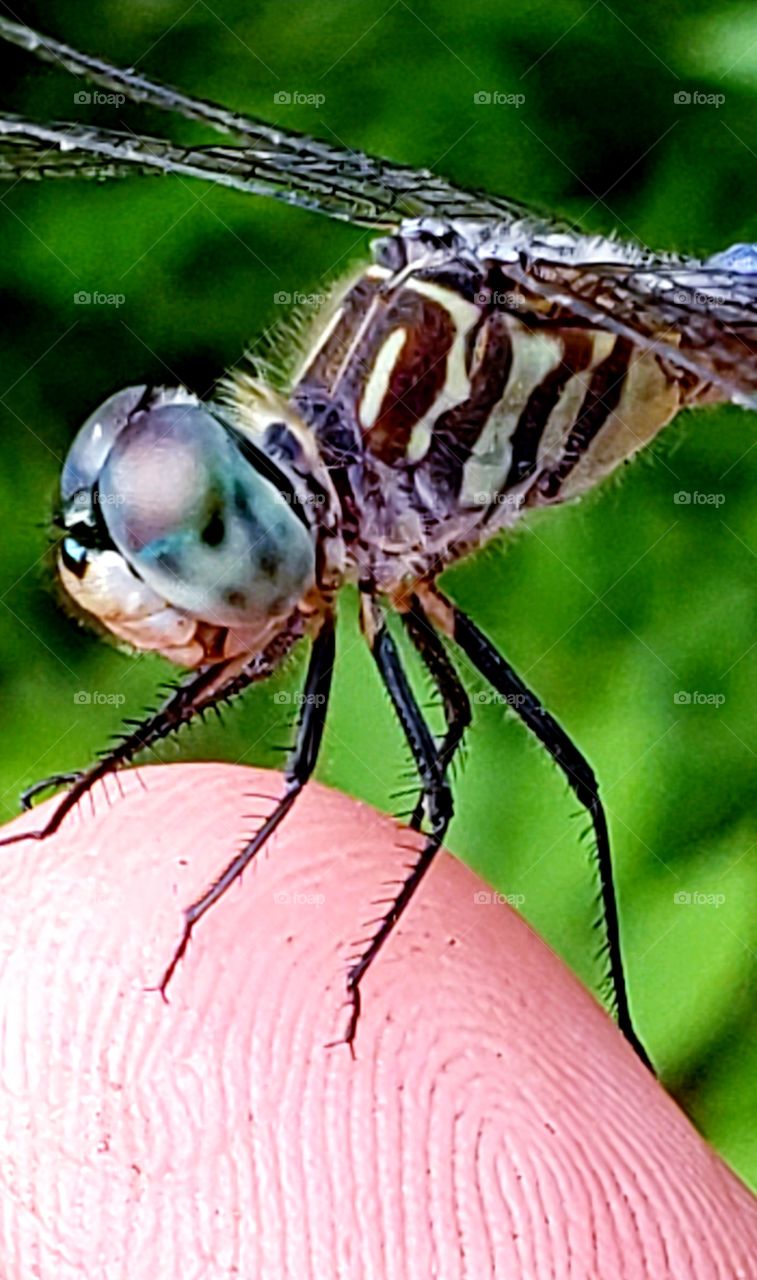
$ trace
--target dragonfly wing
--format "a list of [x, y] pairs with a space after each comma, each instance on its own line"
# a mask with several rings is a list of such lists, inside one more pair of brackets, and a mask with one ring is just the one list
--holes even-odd
[[167, 174], [197, 178], [257, 196], [269, 196], [340, 220], [393, 230], [401, 218], [393, 211], [394, 198], [391, 193], [365, 191], [356, 183], [342, 182], [337, 186], [335, 179], [313, 165], [302, 165], [293, 173], [290, 156], [272, 153], [270, 147], [212, 146], [180, 147], [164, 139], [63, 122], [44, 124], [11, 115], [0, 114], [0, 180], [37, 180], [55, 177], [106, 180], [134, 175]]
[[[426, 170], [397, 165], [269, 124], [184, 93], [71, 48], [28, 27], [0, 17], [0, 38], [133, 101], [152, 105], [213, 128], [233, 138], [237, 145], [182, 148], [164, 140], [70, 124], [39, 124], [9, 116], [0, 116], [0, 177], [11, 179], [56, 176], [102, 179], [157, 172], [197, 177], [251, 194], [268, 196], [351, 223], [392, 230], [409, 218], [435, 216], [442, 220], [471, 219], [494, 222], [501, 236], [517, 225], [519, 238], [550, 240], [551, 228], [564, 235], [562, 224], [535, 216], [526, 207], [505, 198], [460, 188]], [[623, 264], [573, 261], [569, 265], [540, 259], [534, 251], [521, 253], [509, 273], [575, 319], [617, 333], [657, 353], [701, 382], [712, 382], [726, 398], [757, 408], [757, 343], [755, 339], [757, 256], [751, 246], [737, 246], [706, 263], [671, 263], [646, 252]]]
[[672, 365], [691, 374], [698, 384], [712, 384], [724, 398], [757, 409], [757, 272], [728, 270], [695, 261], [674, 263], [661, 259], [640, 265], [565, 265], [536, 260], [512, 269], [513, 276], [526, 288], [551, 301], [556, 310], [596, 328], [608, 330], [656, 353]]
[[[527, 208], [509, 199], [458, 187], [427, 170], [395, 164], [266, 123], [145, 78], [133, 70], [121, 69], [103, 60], [85, 54], [25, 26], [0, 17], [0, 38], [139, 104], [147, 104], [216, 129], [241, 144], [234, 148], [194, 148], [190, 155], [205, 154], [202, 176], [256, 194], [275, 195], [295, 205], [364, 225], [391, 228], [406, 218], [421, 216], [494, 218], [504, 225], [528, 216]], [[91, 137], [84, 149], [108, 161], [101, 176], [123, 176], [127, 169], [113, 169], [114, 158], [120, 165], [146, 165], [180, 173], [188, 171], [166, 156], [163, 165], [131, 155], [123, 142], [121, 155], [114, 157], [109, 149], [97, 151], [97, 140], [107, 146], [106, 131], [85, 130]], [[76, 164], [56, 164], [59, 176], [100, 176], [77, 159]], [[80, 125], [35, 126], [63, 131], [69, 152], [75, 141], [70, 134]], [[36, 132], [27, 139], [27, 147], [46, 140], [49, 146], [62, 145]], [[246, 165], [252, 172], [252, 181], [244, 186], [240, 180]], [[233, 154], [235, 181], [229, 181], [227, 167]], [[212, 168], [213, 160], [219, 160], [221, 177]], [[263, 186], [255, 185], [263, 173]]]
[[642, 272], [627, 279], [618, 299], [619, 314], [636, 320], [647, 332], [676, 333], [679, 351], [694, 362], [700, 375], [725, 391], [731, 400], [757, 407], [757, 272], [724, 270], [705, 264], [689, 264], [652, 273]]
[[115, 156], [116, 139], [125, 140], [125, 136], [104, 130], [63, 123], [43, 126], [19, 117], [0, 113], [0, 177], [3, 181], [36, 180], [51, 177], [83, 177], [102, 180], [127, 176], [140, 166], [135, 153], [149, 147], [152, 159], [150, 164], [143, 163], [143, 172], [150, 174], [160, 174], [159, 156], [162, 147], [170, 152], [170, 144], [158, 139], [129, 135], [134, 149], [132, 157], [124, 152], [118, 160]]

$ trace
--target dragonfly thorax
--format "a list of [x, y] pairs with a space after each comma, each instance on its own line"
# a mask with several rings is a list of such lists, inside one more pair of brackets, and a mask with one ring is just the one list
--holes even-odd
[[529, 508], [562, 502], [585, 492], [653, 437], [681, 406], [682, 385], [654, 353], [612, 332], [578, 323], [567, 311], [531, 289], [512, 261], [516, 253], [492, 257], [498, 237], [480, 223], [448, 224], [424, 218], [374, 246], [375, 262], [332, 300], [295, 377], [291, 402], [313, 430], [342, 500], [345, 535], [358, 576], [392, 592], [405, 578], [431, 576], [449, 561], [516, 522]]

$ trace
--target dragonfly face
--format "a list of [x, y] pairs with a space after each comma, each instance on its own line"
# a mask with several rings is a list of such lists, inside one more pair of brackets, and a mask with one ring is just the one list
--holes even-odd
[[[1, 37], [131, 100], [175, 112], [226, 133], [234, 145], [177, 147], [169, 141], [78, 125], [49, 125], [0, 115], [0, 177], [120, 178], [135, 172], [200, 177], [249, 194], [269, 195], [386, 233], [361, 277], [335, 295], [283, 396], [245, 375], [230, 382], [219, 402], [204, 404], [186, 392], [137, 387], [116, 394], [84, 424], [63, 469], [60, 578], [76, 605], [134, 648], [155, 649], [192, 670], [155, 713], [73, 783], [39, 837], [51, 833], [94, 783], [209, 707], [269, 675], [300, 636], [312, 640], [305, 695], [282, 798], [242, 851], [186, 913], [183, 937], [163, 978], [167, 985], [198, 921], [242, 872], [285, 816], [316, 765], [335, 657], [334, 595], [345, 579], [361, 590], [363, 632], [423, 780], [411, 822], [427, 839], [398, 896], [347, 973], [352, 1012], [345, 1039], [353, 1041], [360, 1007], [360, 983], [441, 847], [453, 812], [448, 770], [470, 720], [469, 702], [448, 652], [453, 645], [543, 744], [592, 818], [610, 977], [621, 1027], [643, 1057], [626, 997], [606, 819], [594, 773], [581, 752], [480, 630], [438, 590], [435, 579], [444, 566], [529, 513], [583, 494], [649, 441], [683, 407], [722, 401], [757, 408], [757, 249], [739, 244], [702, 262], [656, 253], [547, 222], [506, 198], [461, 190], [443, 179], [269, 126], [115, 68], [0, 18]], [[415, 699], [385, 618], [392, 605], [442, 697], [447, 730], [435, 741]]]
[[[259, 400], [247, 395], [244, 424], [238, 411], [236, 426], [183, 390], [152, 389], [142, 386], [116, 393], [89, 417], [75, 438], [65, 462], [61, 482], [63, 536], [57, 563], [62, 587], [79, 611], [134, 648], [157, 651], [183, 667], [194, 668], [210, 661], [254, 654], [284, 629], [299, 608], [312, 610], [318, 595], [316, 564], [324, 537], [328, 539], [333, 495], [326, 475], [308, 469], [301, 428], [284, 404], [278, 417], [271, 392]], [[315, 513], [322, 513], [322, 538]]]

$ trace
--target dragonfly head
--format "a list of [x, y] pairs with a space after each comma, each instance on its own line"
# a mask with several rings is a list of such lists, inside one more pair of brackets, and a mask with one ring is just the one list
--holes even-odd
[[184, 390], [131, 387], [110, 397], [87, 420], [74, 439], [63, 468], [61, 486], [63, 536], [58, 554], [58, 578], [76, 610], [139, 650], [157, 650], [184, 667], [260, 650], [318, 595], [320, 524], [328, 525], [332, 494], [327, 491], [321, 504], [311, 500], [314, 475], [298, 471], [298, 452], [289, 441], [285, 402], [263, 422], [259, 413], [252, 429], [215, 406], [203, 403]]

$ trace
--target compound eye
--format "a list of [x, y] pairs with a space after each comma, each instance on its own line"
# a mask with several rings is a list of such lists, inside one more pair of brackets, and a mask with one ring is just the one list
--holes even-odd
[[66, 457], [61, 476], [61, 494], [64, 504], [69, 502], [78, 492], [91, 490], [96, 482], [114, 441], [146, 395], [147, 386], [129, 387], [116, 393], [103, 402], [87, 419], [76, 435]]
[[289, 613], [314, 580], [315, 552], [310, 533], [271, 477], [279, 474], [272, 462], [268, 471], [259, 470], [241, 451], [235, 434], [202, 405], [174, 404], [134, 414], [113, 444], [98, 481], [98, 506], [114, 545], [139, 577], [168, 602], [202, 621], [225, 626]]

